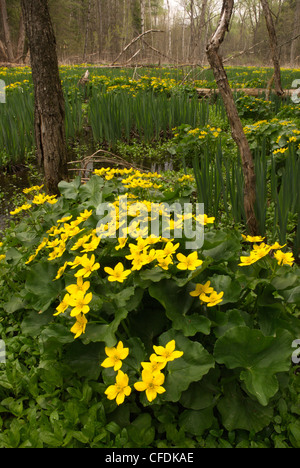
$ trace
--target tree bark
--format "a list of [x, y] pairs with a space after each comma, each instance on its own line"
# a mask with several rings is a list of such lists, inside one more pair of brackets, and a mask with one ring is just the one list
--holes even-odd
[[234, 0], [223, 0], [221, 15], [217, 28], [206, 47], [207, 56], [224, 103], [230, 124], [232, 136], [238, 147], [241, 156], [244, 178], [244, 204], [246, 219], [246, 225], [250, 234], [255, 235], [259, 234], [258, 225], [255, 213], [256, 188], [254, 166], [253, 158], [251, 152], [248, 141], [243, 130], [243, 127], [236, 107], [231, 89], [229, 85], [228, 79], [219, 51], [221, 45], [228, 30], [234, 5]]
[[64, 118], [65, 114], [65, 104], [58, 66], [55, 37], [49, 13], [47, 0], [21, 0], [22, 9], [29, 46], [35, 99], [35, 135], [37, 158], [40, 168], [44, 171], [46, 190], [52, 194], [59, 194], [58, 184], [62, 178], [68, 180], [67, 153]]
[[5, 44], [7, 52], [7, 55], [9, 62], [14, 62], [14, 56], [13, 47], [12, 45], [10, 31], [8, 19], [6, 4], [6, 0], [0, 0], [0, 7], [2, 18], [3, 30], [4, 32]]
[[83, 58], [83, 62], [86, 63], [87, 59], [87, 55], [88, 45], [90, 30], [90, 25], [91, 7], [91, 0], [89, 0], [88, 5], [87, 22], [86, 20], [85, 34], [84, 49]]
[[200, 63], [204, 62], [203, 61], [203, 57], [205, 56], [204, 42], [205, 38], [205, 22], [207, 6], [208, 0], [203, 0], [201, 10], [199, 24], [199, 47], [200, 59]]
[[19, 27], [19, 35], [17, 47], [17, 61], [20, 62], [24, 62], [24, 60], [26, 53], [24, 55], [24, 50], [26, 35], [24, 20], [23, 15], [21, 10], [21, 13]]
[[[296, 37], [298, 32], [299, 32], [300, 28], [300, 0], [296, 0], [295, 11], [294, 24], [293, 33], [293, 37]], [[293, 68], [295, 65], [297, 45], [299, 44], [299, 37], [297, 37], [297, 38], [292, 40], [291, 48], [290, 53], [290, 63]]]
[[274, 84], [275, 90], [278, 96], [283, 96], [284, 92], [282, 88], [281, 79], [279, 51], [277, 37], [271, 11], [267, 0], [261, 0], [263, 10], [268, 31], [269, 37], [270, 47], [274, 69]]

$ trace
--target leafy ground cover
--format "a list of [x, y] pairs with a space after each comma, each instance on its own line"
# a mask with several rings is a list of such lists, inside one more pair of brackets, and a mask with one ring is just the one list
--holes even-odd
[[[269, 244], [262, 238], [251, 238], [239, 228], [216, 226], [214, 217], [186, 215], [204, 226], [205, 233], [202, 247], [192, 251], [187, 248], [188, 237], [177, 235], [185, 214], [167, 217], [168, 224], [159, 223], [161, 231], [155, 236], [146, 231], [151, 206], [158, 206], [162, 215], [167, 204], [190, 202], [195, 189], [193, 179], [182, 173], [168, 180], [156, 173], [145, 173], [107, 168], [97, 170], [86, 185], [78, 180], [60, 184], [61, 197], [47, 197], [39, 186], [25, 192], [26, 200], [14, 214], [26, 212], [28, 216], [5, 233], [1, 246], [1, 336], [6, 342], [7, 360], [0, 373], [0, 446], [8, 447], [299, 447], [299, 379], [296, 365], [292, 362], [293, 343], [299, 336], [299, 269], [291, 252], [277, 243]], [[105, 201], [116, 215], [108, 219], [96, 209]], [[122, 216], [125, 201], [127, 225]], [[170, 236], [164, 237], [170, 228]]]

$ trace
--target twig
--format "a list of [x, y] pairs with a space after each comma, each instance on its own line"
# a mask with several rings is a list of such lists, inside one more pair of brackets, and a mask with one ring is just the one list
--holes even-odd
[[130, 47], [144, 36], [150, 33], [159, 32], [165, 32], [161, 30], [149, 29], [151, 30], [148, 30], [136, 37], [129, 43], [125, 46], [123, 50], [121, 51], [117, 57], [112, 63], [111, 65], [114, 65], [119, 59], [128, 49]]

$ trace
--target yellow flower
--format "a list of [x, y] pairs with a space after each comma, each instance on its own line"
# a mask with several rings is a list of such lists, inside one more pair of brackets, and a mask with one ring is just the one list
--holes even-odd
[[136, 254], [135, 253], [131, 266], [131, 271], [137, 271], [141, 269], [142, 267], [148, 263], [148, 257], [147, 253], [141, 253], [143, 252]]
[[154, 344], [153, 348], [156, 354], [157, 355], [156, 360], [165, 364], [168, 362], [172, 361], [175, 359], [179, 358], [183, 355], [183, 351], [175, 351], [175, 340], [170, 340], [165, 347], [161, 346], [155, 346]]
[[266, 243], [262, 243], [259, 245], [254, 244], [251, 254], [257, 257], [257, 260], [265, 256], [270, 252], [271, 248], [271, 246], [264, 244]]
[[64, 262], [66, 263], [60, 268], [59, 269], [57, 273], [57, 277], [56, 275], [55, 280], [60, 279], [64, 273], [66, 268], [68, 264], [68, 262]]
[[86, 293], [87, 291], [90, 287], [90, 282], [83, 282], [83, 277], [78, 277], [77, 280], [77, 284], [72, 284], [66, 287], [67, 292], [73, 296], [80, 292]]
[[73, 307], [73, 308], [70, 314], [73, 317], [78, 315], [81, 313], [86, 314], [89, 312], [90, 308], [88, 304], [91, 302], [92, 298], [92, 293], [89, 293], [85, 295], [85, 291], [79, 291], [74, 295], [70, 296], [69, 303], [69, 305]]
[[199, 215], [196, 217], [195, 218], [198, 223], [202, 225], [213, 224], [215, 220], [215, 217], [209, 217], [205, 214], [203, 215]]
[[122, 366], [122, 360], [126, 359], [129, 353], [129, 348], [124, 348], [123, 343], [121, 340], [116, 347], [105, 347], [105, 352], [108, 357], [102, 362], [101, 366], [106, 368], [113, 367], [115, 371], [119, 370]]
[[57, 312], [53, 315], [56, 316], [60, 314], [65, 312], [69, 306], [70, 304], [70, 295], [68, 294], [66, 294], [61, 302], [58, 307], [56, 307]]
[[286, 246], [286, 244], [282, 245], [282, 246], [277, 242], [275, 242], [272, 246], [271, 244], [271, 249], [274, 250], [280, 249]]
[[83, 250], [80, 252], [82, 253], [86, 252], [95, 251], [98, 247], [101, 241], [100, 237], [94, 237], [91, 241], [91, 242], [83, 244]]
[[90, 211], [86, 210], [84, 212], [80, 213], [79, 218], [78, 216], [78, 220], [82, 221], [86, 221], [92, 214], [93, 212], [91, 209]]
[[251, 255], [247, 256], [241, 256], [240, 259], [240, 263], [237, 265], [242, 266], [247, 266], [252, 264], [254, 263], [259, 259], [254, 255], [249, 254]]
[[159, 371], [165, 367], [166, 363], [167, 362], [159, 362], [157, 359], [157, 355], [153, 353], [150, 357], [150, 362], [141, 362], [142, 367], [152, 373], [158, 371]]
[[169, 256], [175, 253], [175, 252], [178, 248], [180, 244], [178, 242], [175, 246], [172, 242], [168, 241], [163, 250], [165, 255], [168, 256]]
[[83, 333], [85, 333], [86, 326], [87, 322], [87, 320], [84, 314], [80, 314], [76, 316], [76, 321], [70, 331], [75, 334], [74, 339], [78, 338]]
[[71, 215], [67, 217], [63, 217], [62, 219], [57, 220], [57, 224], [60, 224], [65, 223], [72, 219], [72, 215]]
[[35, 204], [39, 205], [44, 204], [47, 200], [47, 196], [44, 194], [39, 194], [37, 195], [33, 198], [32, 203]]
[[170, 255], [166, 256], [165, 255], [163, 251], [161, 252], [157, 252], [156, 258], [158, 262], [158, 266], [165, 270], [168, 270], [169, 266], [169, 265], [173, 263], [172, 258]]
[[128, 238], [124, 237], [126, 238], [118, 238], [118, 244], [115, 248], [115, 250], [119, 250], [124, 248], [127, 242]]
[[190, 292], [190, 295], [193, 297], [197, 297], [201, 295], [202, 294], [209, 294], [213, 292], [213, 287], [210, 286], [210, 281], [207, 281], [204, 285], [200, 284], [198, 284], [197, 283], [196, 288], [194, 291]]
[[88, 242], [91, 236], [91, 234], [83, 236], [82, 237], [78, 239], [76, 243], [75, 243], [71, 249], [73, 252], [73, 250], [77, 250], [82, 247], [82, 246]]
[[157, 396], [157, 394], [163, 394], [166, 390], [162, 386], [166, 377], [159, 371], [153, 373], [146, 369], [142, 370], [142, 381], [134, 384], [135, 389], [139, 391], [146, 391], [146, 395], [149, 402], [152, 402]]
[[292, 253], [285, 253], [279, 250], [274, 253], [274, 257], [275, 257], [279, 265], [287, 265], [292, 266], [295, 259], [294, 258]]
[[256, 236], [252, 236], [248, 235], [246, 236], [242, 234], [242, 236], [245, 241], [252, 242], [262, 242], [265, 238], [266, 237]]
[[43, 185], [39, 186], [34, 186], [30, 188], [25, 188], [23, 191], [24, 194], [27, 194], [33, 191], [38, 191], [40, 190], [45, 186]]
[[198, 259], [198, 254], [196, 251], [186, 256], [181, 253], [177, 254], [177, 258], [180, 262], [177, 266], [178, 269], [183, 270], [195, 270], [198, 266], [202, 265], [203, 261]]
[[4, 260], [6, 257], [5, 255], [0, 255], [0, 261]]
[[112, 400], [116, 399], [117, 406], [123, 403], [125, 399], [125, 396], [129, 396], [131, 392], [131, 389], [129, 385], [128, 386], [129, 380], [128, 375], [119, 370], [117, 375], [116, 378], [116, 382], [115, 384], [108, 387], [105, 392], [106, 395], [109, 400]]
[[11, 214], [12, 216], [18, 214], [22, 211], [28, 210], [30, 209], [32, 205], [29, 204], [25, 204], [20, 207], [15, 209], [15, 210], [10, 212], [10, 216]]
[[210, 296], [205, 295], [207, 294], [201, 294], [200, 296], [200, 300], [207, 303], [207, 307], [212, 307], [216, 305], [221, 302], [222, 302], [222, 298], [224, 294], [224, 292], [220, 292], [219, 294], [215, 291], [214, 291], [210, 294]]
[[111, 276], [108, 276], [108, 281], [113, 282], [118, 282], [123, 283], [131, 273], [131, 270], [124, 270], [124, 266], [120, 261], [115, 267], [114, 269], [107, 267], [103, 268], [105, 269], [103, 270]]
[[91, 273], [99, 269], [100, 268], [100, 264], [99, 263], [95, 263], [95, 255], [92, 255], [90, 259], [85, 255], [81, 260], [80, 265], [81, 263], [82, 268], [75, 275], [75, 277], [79, 277], [81, 276], [85, 278], [90, 277]]

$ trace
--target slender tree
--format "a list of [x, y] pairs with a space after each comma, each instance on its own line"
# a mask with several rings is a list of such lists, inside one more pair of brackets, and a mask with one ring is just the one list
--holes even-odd
[[0, 0], [0, 8], [4, 33], [5, 43], [7, 54], [8, 59], [9, 63], [14, 61], [14, 56], [13, 47], [11, 39], [10, 29], [8, 19], [7, 9], [6, 4], [6, 0]]
[[234, 6], [234, 0], [223, 0], [223, 3], [219, 23], [206, 48], [207, 57], [214, 74], [215, 79], [224, 103], [230, 124], [232, 136], [238, 147], [241, 156], [244, 178], [244, 204], [246, 219], [246, 224], [251, 235], [258, 235], [258, 225], [255, 213], [256, 185], [255, 180], [254, 163], [248, 141], [243, 130], [243, 128], [234, 100], [222, 59], [219, 53], [219, 49], [224, 39], [225, 35], [228, 30]]
[[274, 68], [274, 80], [275, 90], [278, 96], [282, 96], [284, 93], [281, 82], [280, 61], [278, 43], [277, 36], [273, 20], [271, 11], [267, 0], [261, 0], [263, 10], [268, 31], [269, 37], [270, 47]]
[[65, 106], [63, 92], [59, 73], [55, 37], [49, 13], [47, 0], [21, 0], [22, 9], [29, 46], [35, 97], [35, 135], [37, 158], [40, 168], [44, 171], [46, 187], [49, 193], [57, 194], [59, 180], [68, 178], [67, 161], [67, 154], [64, 119]]
[[300, 0], [296, 0], [295, 3], [295, 9], [293, 29], [293, 36], [290, 53], [290, 60], [291, 66], [295, 66], [297, 45], [299, 45], [300, 23]]

